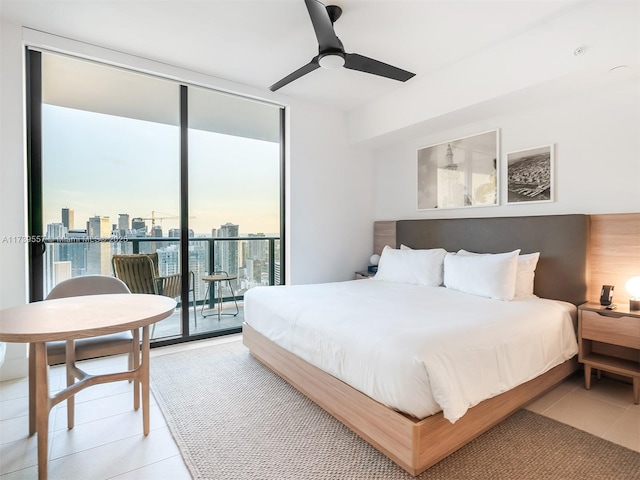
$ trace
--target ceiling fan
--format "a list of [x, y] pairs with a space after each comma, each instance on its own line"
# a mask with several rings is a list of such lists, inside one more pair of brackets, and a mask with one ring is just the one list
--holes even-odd
[[333, 24], [342, 15], [342, 9], [334, 5], [325, 6], [317, 0], [304, 0], [311, 19], [319, 45], [319, 53], [307, 64], [277, 82], [270, 87], [270, 91], [275, 91], [295, 80], [321, 67], [330, 68], [337, 68], [342, 67], [388, 78], [404, 82], [413, 77], [415, 74], [379, 61], [354, 53], [346, 53], [342, 43], [334, 31]]

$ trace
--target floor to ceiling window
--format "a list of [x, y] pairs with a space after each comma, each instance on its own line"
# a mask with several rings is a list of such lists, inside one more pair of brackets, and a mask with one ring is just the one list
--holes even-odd
[[[197, 331], [215, 330], [225, 324], [234, 325], [240, 320], [239, 311], [234, 305], [246, 290], [255, 286], [280, 283], [280, 156], [280, 108], [215, 91], [195, 87], [188, 90], [188, 136], [189, 242], [190, 268], [199, 268], [195, 277], [196, 296], [203, 299], [202, 316], [213, 319], [200, 325]], [[229, 276], [229, 280], [211, 281], [221, 275]], [[219, 321], [216, 309], [222, 309]]]
[[[178, 313], [155, 326], [153, 340], [167, 342], [239, 331], [242, 320], [243, 293], [254, 286], [280, 284], [283, 213], [283, 163], [282, 111], [281, 107], [182, 83], [58, 54], [27, 50], [28, 63], [30, 235], [43, 238], [45, 249], [31, 248], [31, 299], [40, 301], [58, 283], [68, 278], [89, 275], [112, 275], [112, 255], [152, 254], [160, 277], [182, 275], [189, 278], [178, 295]], [[223, 272], [230, 277], [228, 281], [207, 280]]]

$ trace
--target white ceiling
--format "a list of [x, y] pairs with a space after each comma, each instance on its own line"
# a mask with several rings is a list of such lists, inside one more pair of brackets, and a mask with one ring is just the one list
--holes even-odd
[[[43, 103], [171, 125], [180, 125], [179, 101], [179, 90], [173, 82], [119, 68], [109, 68], [99, 63], [80, 60], [63, 54], [47, 53], [42, 55], [42, 70], [43, 74], [42, 95]], [[240, 136], [277, 143], [280, 139], [280, 108], [269, 103], [252, 101], [237, 95], [213, 92], [209, 89], [191, 87], [189, 93], [189, 128]]]
[[[217, 0], [201, 1], [173, 0], [156, 1], [150, 0], [18, 1], [0, 0], [1, 14], [5, 21], [165, 63], [262, 89], [269, 95], [268, 86], [306, 63], [317, 54], [316, 38], [303, 0]], [[589, 2], [582, 0], [508, 0], [496, 1], [474, 0], [335, 0], [344, 13], [334, 26], [347, 52], [362, 54], [416, 73], [416, 77], [405, 84], [384, 78], [344, 69], [332, 70], [319, 69], [282, 88], [279, 93], [349, 110], [406, 87], [409, 83], [441, 71], [503, 43], [512, 41]]]

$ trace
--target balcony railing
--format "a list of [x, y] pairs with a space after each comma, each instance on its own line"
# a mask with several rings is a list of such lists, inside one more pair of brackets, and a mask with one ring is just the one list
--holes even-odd
[[[231, 299], [231, 287], [236, 298], [242, 300], [245, 292], [252, 287], [263, 285], [275, 285], [280, 283], [280, 238], [275, 236], [250, 236], [229, 238], [207, 237], [189, 237], [188, 253], [189, 257], [189, 271], [193, 272], [195, 281], [195, 302], [190, 298], [187, 308], [196, 308], [198, 317], [204, 302], [208, 308], [217, 302], [217, 293], [210, 289], [209, 295], [205, 299], [206, 283], [201, 278], [217, 271], [223, 271], [238, 277], [229, 284], [222, 282], [217, 286], [222, 289], [223, 302]], [[69, 278], [87, 275], [112, 275], [111, 257], [116, 254], [158, 253], [159, 272], [161, 276], [173, 274], [180, 272], [180, 242], [178, 238], [160, 237], [144, 237], [96, 239], [85, 237], [72, 237], [74, 238], [45, 239], [44, 291], [45, 295], [58, 283]], [[177, 309], [183, 308], [179, 301]]]

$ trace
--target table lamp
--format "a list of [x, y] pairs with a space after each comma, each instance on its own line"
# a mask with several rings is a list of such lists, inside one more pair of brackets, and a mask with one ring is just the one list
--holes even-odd
[[371, 273], [377, 273], [378, 265], [380, 259], [380, 255], [376, 254], [373, 254], [370, 258], [370, 264], [368, 267], [368, 272]]
[[631, 297], [630, 302], [630, 310], [640, 310], [640, 276], [636, 276], [631, 278], [627, 281], [625, 286], [627, 290]]

